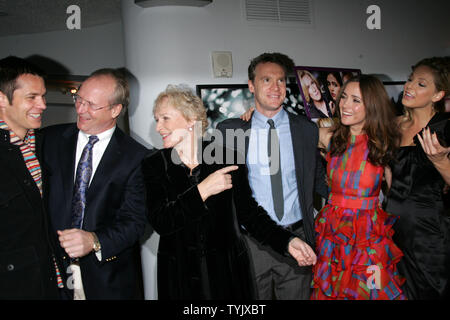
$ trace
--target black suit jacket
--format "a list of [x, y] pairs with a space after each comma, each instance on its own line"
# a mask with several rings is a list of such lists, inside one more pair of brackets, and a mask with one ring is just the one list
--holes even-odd
[[[96, 232], [101, 244], [102, 261], [99, 261], [93, 252], [80, 259], [80, 265], [84, 289], [87, 299], [130, 299], [143, 298], [140, 259], [139, 238], [143, 235], [146, 223], [145, 191], [140, 163], [148, 152], [146, 148], [116, 128], [93, 177], [86, 196], [87, 201], [83, 225], [83, 230]], [[49, 169], [49, 179], [48, 208], [54, 230], [71, 229], [71, 208], [74, 180], [76, 145], [79, 131], [75, 123], [44, 128], [44, 161]], [[65, 255], [64, 249], [59, 248], [67, 264], [69, 259]]]
[[[57, 299], [57, 285], [55, 277], [55, 269], [53, 265], [52, 254], [54, 243], [50, 237], [48, 219], [39, 190], [28, 170], [19, 147], [11, 144], [9, 132], [0, 129], [0, 276], [0, 299]], [[40, 160], [41, 149], [41, 136], [36, 129], [36, 156]], [[46, 181], [45, 167], [40, 161], [42, 175], [43, 189], [45, 193]]]
[[[204, 162], [194, 169], [194, 173], [191, 177], [188, 169], [179, 163], [177, 153], [171, 148], [160, 150], [143, 161], [143, 168], [148, 196], [149, 215], [151, 224], [160, 237], [158, 252], [158, 294], [160, 299], [255, 299], [255, 290], [247, 248], [239, 230], [240, 223], [260, 242], [268, 245], [281, 254], [286, 254], [288, 243], [293, 234], [275, 224], [252, 197], [245, 165], [240, 165], [238, 170], [231, 172], [233, 184], [233, 188], [212, 196], [203, 202], [196, 186], [210, 174], [233, 163], [224, 164], [223, 157], [228, 153], [224, 150], [221, 155], [215, 153], [214, 163], [208, 164]], [[214, 151], [221, 150], [221, 146], [217, 146]]]
[[[313, 201], [315, 192], [325, 198], [328, 196], [328, 187], [326, 183], [326, 172], [322, 162], [317, 148], [318, 142], [318, 129], [317, 125], [301, 115], [297, 115], [287, 112], [289, 119], [294, 155], [299, 201], [302, 210], [304, 231], [305, 231], [306, 242], [313, 248], [315, 243], [314, 220], [314, 212]], [[226, 130], [229, 129], [235, 130], [240, 129], [247, 133], [245, 137], [244, 151], [240, 150], [243, 154], [247, 155], [250, 134], [247, 130], [251, 130], [251, 121], [246, 122], [238, 118], [224, 120], [217, 125], [217, 129], [221, 132], [224, 139], [223, 143], [230, 147], [234, 147], [239, 146], [235, 139], [226, 139]]]

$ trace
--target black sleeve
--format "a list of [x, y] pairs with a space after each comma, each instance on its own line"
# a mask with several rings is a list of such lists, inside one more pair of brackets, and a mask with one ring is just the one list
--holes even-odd
[[174, 200], [169, 199], [169, 193], [172, 192], [174, 187], [168, 178], [161, 153], [157, 153], [143, 160], [142, 167], [147, 197], [147, 205], [150, 224], [158, 234], [162, 235], [176, 232], [185, 227], [187, 222], [199, 218], [207, 213], [202, 199], [196, 185], [190, 187], [176, 195]]
[[237, 215], [238, 221], [241, 225], [243, 225], [250, 235], [263, 244], [268, 245], [281, 254], [285, 255], [287, 248], [289, 242], [295, 235], [277, 224], [273, 221], [263, 207], [259, 206], [255, 199], [253, 198], [251, 189], [248, 180], [248, 173], [245, 165], [239, 165], [239, 169], [233, 174], [233, 192]]

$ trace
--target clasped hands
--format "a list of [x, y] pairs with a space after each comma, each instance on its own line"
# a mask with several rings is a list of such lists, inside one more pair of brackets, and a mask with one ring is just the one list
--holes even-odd
[[93, 249], [94, 243], [94, 237], [92, 233], [84, 230], [73, 228], [75, 229], [68, 229], [61, 231], [57, 231], [59, 241], [61, 246], [66, 252], [70, 258], [80, 258], [85, 256], [90, 253]]
[[315, 265], [317, 261], [316, 255], [311, 247], [306, 243], [299, 238], [295, 236], [289, 243], [288, 247], [288, 251], [292, 257], [296, 260], [299, 266], [304, 266]]

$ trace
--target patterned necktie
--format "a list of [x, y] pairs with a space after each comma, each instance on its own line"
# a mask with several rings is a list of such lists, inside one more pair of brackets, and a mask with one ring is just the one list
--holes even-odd
[[90, 136], [88, 142], [84, 148], [81, 155], [77, 168], [72, 203], [72, 227], [75, 228], [81, 229], [84, 217], [84, 213], [86, 204], [86, 191], [88, 188], [90, 180], [92, 173], [92, 150], [95, 143], [99, 141], [98, 136]]
[[[275, 128], [274, 121], [270, 118], [267, 122], [270, 126], [268, 137], [268, 153], [270, 173], [271, 183], [272, 195], [274, 206], [274, 210], [279, 220], [281, 221], [284, 214], [284, 202], [282, 181], [280, 156], [279, 139]], [[274, 157], [272, 160], [272, 150], [278, 153], [278, 157]], [[273, 146], [274, 150], [272, 148], [272, 142]], [[278, 161], [278, 163], [275, 162]]]

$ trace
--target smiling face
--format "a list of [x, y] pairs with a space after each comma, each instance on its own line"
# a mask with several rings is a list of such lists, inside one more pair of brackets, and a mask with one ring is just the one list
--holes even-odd
[[341, 86], [338, 81], [333, 74], [329, 73], [327, 77], [327, 85], [330, 93], [334, 101], [336, 101], [337, 96], [341, 87]]
[[190, 134], [194, 131], [189, 131], [189, 128], [193, 126], [194, 121], [187, 120], [181, 112], [171, 105], [167, 97], [162, 100], [160, 104], [156, 106], [154, 113], [154, 117], [157, 125], [156, 128], [157, 132], [161, 135], [163, 142], [163, 148], [169, 148], [174, 147], [184, 140]]
[[444, 91], [437, 91], [434, 81], [433, 75], [431, 70], [426, 66], [418, 66], [413, 72], [408, 79], [404, 86], [404, 91], [402, 100], [402, 104], [406, 107], [411, 108], [422, 108], [429, 107], [431, 108], [433, 104], [443, 98], [444, 94]]
[[309, 94], [310, 98], [315, 101], [319, 101], [322, 99], [322, 95], [316, 82], [308, 75], [304, 75], [301, 79], [301, 80], [307, 89]]
[[286, 95], [286, 76], [283, 68], [278, 64], [270, 62], [258, 64], [255, 69], [255, 76], [253, 81], [249, 80], [248, 82], [249, 90], [254, 94], [255, 100], [255, 106], [258, 111], [270, 118], [280, 110]]
[[113, 96], [116, 84], [114, 79], [111, 77], [102, 75], [89, 78], [83, 82], [80, 89], [77, 94], [85, 101], [88, 101], [93, 104], [100, 107], [108, 106], [107, 107], [94, 111], [89, 108], [87, 103], [76, 104], [77, 117], [77, 125], [79, 129], [87, 134], [94, 135], [101, 133], [113, 127], [116, 123], [118, 117], [122, 108], [121, 104], [111, 105], [110, 100]]
[[10, 103], [5, 95], [0, 92], [0, 118], [6, 122], [11, 130], [18, 136], [23, 139], [29, 129], [38, 129], [41, 125], [43, 111], [46, 109], [45, 96], [46, 91], [43, 79], [39, 76], [28, 74], [22, 74], [17, 78], [16, 83], [17, 87], [13, 94], [12, 102]]
[[346, 85], [339, 102], [340, 114], [340, 119], [342, 124], [350, 127], [350, 130], [353, 135], [361, 134], [365, 123], [366, 116], [366, 112], [359, 84], [358, 82], [350, 82]]

